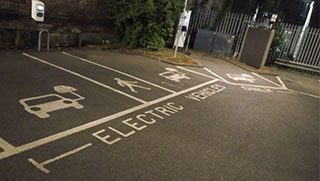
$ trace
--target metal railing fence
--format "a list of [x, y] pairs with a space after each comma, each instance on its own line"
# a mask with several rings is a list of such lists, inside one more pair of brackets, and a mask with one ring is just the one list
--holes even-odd
[[[194, 9], [191, 19], [190, 26], [188, 33], [190, 35], [191, 39], [190, 43], [192, 47], [198, 29], [202, 29], [211, 30], [215, 32], [229, 34], [234, 36], [233, 54], [237, 55], [240, 51], [246, 28], [251, 21], [253, 16], [240, 13], [227, 12], [220, 22], [217, 21], [218, 10], [215, 8], [208, 8], [199, 6]], [[302, 42], [301, 47], [296, 58], [292, 61], [304, 66], [315, 67], [320, 68], [320, 29], [316, 28], [307, 28], [305, 35]], [[269, 63], [278, 58], [284, 58], [288, 59], [292, 58], [292, 56], [297, 45], [298, 39], [301, 34], [302, 26], [298, 25], [280, 22], [281, 23], [276, 24], [278, 33], [282, 34], [284, 40], [280, 47], [275, 51], [269, 54], [267, 63]], [[268, 19], [258, 19], [257, 22], [259, 24], [269, 24]]]

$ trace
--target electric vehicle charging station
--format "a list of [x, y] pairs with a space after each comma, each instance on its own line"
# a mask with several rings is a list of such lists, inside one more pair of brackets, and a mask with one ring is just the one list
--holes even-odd
[[36, 0], [32, 0], [31, 16], [33, 20], [35, 20], [37, 22], [42, 22], [44, 21], [45, 9], [45, 5], [42, 1]]
[[183, 47], [184, 47], [184, 45], [187, 35], [188, 28], [191, 16], [191, 11], [185, 11], [181, 13], [180, 18], [180, 19], [177, 32], [175, 41], [174, 46]]
[[[36, 0], [32, 0], [31, 11], [31, 17], [34, 21], [39, 22], [44, 22], [45, 10], [45, 5], [42, 1]], [[41, 50], [41, 36], [43, 32], [46, 32], [47, 34], [47, 51], [49, 51], [49, 47], [50, 37], [49, 31], [45, 29], [43, 29], [39, 31], [38, 38], [38, 52], [42, 51]]]
[[191, 16], [191, 12], [193, 11], [187, 11], [186, 9], [186, 5], [185, 3], [185, 7], [183, 12], [181, 13], [180, 18], [179, 24], [178, 27], [175, 38], [174, 43], [175, 50], [174, 51], [174, 59], [176, 56], [176, 52], [177, 54], [178, 47], [184, 47], [185, 42], [187, 35], [188, 28]]

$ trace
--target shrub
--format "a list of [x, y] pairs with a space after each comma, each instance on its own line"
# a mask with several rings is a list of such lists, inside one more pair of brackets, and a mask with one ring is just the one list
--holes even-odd
[[[279, 25], [276, 24], [275, 28], [274, 26], [275, 33], [269, 52], [269, 56], [275, 54], [275, 53], [280, 51], [280, 47], [286, 44], [287, 42], [287, 40], [284, 34], [281, 30], [279, 26]], [[273, 64], [275, 60], [273, 59], [272, 58], [269, 62], [269, 64]]]
[[160, 49], [164, 47], [166, 41], [170, 40], [173, 37], [174, 25], [178, 18], [182, 10], [184, 4], [184, 0], [177, 0], [175, 1], [169, 0], [107, 0], [111, 3], [114, 23], [114, 28], [116, 32], [120, 37], [122, 42], [131, 47], [140, 47], [147, 48], [151, 50], [156, 50]]

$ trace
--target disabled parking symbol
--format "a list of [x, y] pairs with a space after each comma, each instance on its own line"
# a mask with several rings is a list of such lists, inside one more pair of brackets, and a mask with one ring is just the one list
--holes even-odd
[[[49, 112], [52, 112], [72, 107], [76, 109], [81, 109], [85, 107], [77, 102], [81, 100], [82, 100], [86, 99], [85, 98], [75, 93], [76, 89], [72, 87], [63, 85], [59, 85], [54, 87], [54, 90], [58, 93], [62, 94], [69, 93], [73, 95], [78, 98], [74, 99], [66, 98], [58, 94], [50, 94], [39, 96], [34, 97], [26, 98], [19, 100], [19, 103], [24, 106], [24, 108], [28, 113], [33, 114], [42, 119], [50, 117]], [[40, 102], [45, 102], [43, 103], [38, 103]]]

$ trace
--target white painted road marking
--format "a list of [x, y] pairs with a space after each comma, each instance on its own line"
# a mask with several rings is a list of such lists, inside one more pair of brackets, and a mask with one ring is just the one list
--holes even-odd
[[290, 94], [299, 95], [296, 93], [291, 91], [285, 90], [281, 90], [277, 91], [279, 93]]
[[196, 92], [194, 92], [184, 97], [195, 101], [197, 101], [199, 102], [215, 94], [219, 93], [225, 89], [227, 88], [225, 87], [217, 84], [213, 84], [215, 85], [212, 85], [201, 90]]
[[205, 70], [211, 74], [217, 77], [222, 81], [226, 83], [231, 83], [225, 79], [212, 71], [210, 69], [206, 68], [203, 69]]
[[279, 81], [283, 88], [288, 89], [279, 76], [276, 77], [278, 81]]
[[135, 81], [131, 81], [123, 80], [119, 78], [114, 78], [114, 80], [116, 80], [119, 86], [120, 85], [122, 87], [128, 87], [131, 91], [132, 92], [137, 93], [139, 92], [135, 90], [134, 87], [137, 88], [148, 90], [151, 90], [151, 88], [147, 88], [139, 85], [136, 85], [139, 83]]
[[284, 90], [284, 88], [280, 87], [265, 86], [259, 85], [244, 84], [234, 83], [226, 83], [230, 85], [241, 86], [246, 86], [255, 87], [262, 88], [271, 89], [280, 90]]
[[315, 95], [303, 92], [295, 90], [289, 89], [287, 89], [296, 93], [297, 93], [308, 96], [320, 99], [320, 96]]
[[249, 86], [241, 86], [241, 88], [247, 91], [261, 92], [266, 93], [273, 93], [273, 91], [271, 89], [267, 88], [261, 88]]
[[115, 72], [126, 76], [137, 80], [153, 86], [169, 92], [171, 93], [175, 93], [176, 92], [171, 90], [158, 85], [142, 79], [132, 75], [126, 73], [115, 69], [113, 68], [108, 67], [97, 63], [84, 58], [79, 57], [65, 52], [62, 52], [62, 54], [72, 57], [85, 62], [98, 66], [105, 69], [110, 70]]
[[206, 77], [212, 79], [218, 79], [215, 77], [213, 77], [199, 72], [188, 69], [180, 66], [177, 66], [177, 68], [190, 72], [196, 74]]
[[[0, 148], [4, 150], [4, 152], [16, 152], [17, 150], [15, 146], [14, 148], [14, 146], [10, 144], [5, 140], [0, 137]], [[0, 154], [2, 153], [1, 151]]]
[[145, 103], [147, 102], [143, 100], [135, 97], [126, 93], [109, 86], [92, 79], [75, 72], [72, 71], [59, 66], [48, 62], [44, 60], [30, 55], [26, 53], [23, 53], [23, 55], [28, 57], [32, 59], [48, 65], [56, 68], [69, 73], [76, 76], [91, 82], [105, 88], [113, 91], [120, 94], [132, 99], [133, 99], [141, 103]]
[[162, 77], [163, 77], [169, 80], [174, 81], [179, 83], [180, 81], [180, 79], [192, 79], [188, 77], [187, 77], [185, 73], [181, 72], [178, 71], [178, 70], [171, 68], [165, 68], [166, 70], [166, 72], [163, 72], [158, 75]]
[[[83, 109], [81, 108], [85, 107], [77, 102], [86, 98], [72, 92], [78, 90], [74, 88], [69, 86], [59, 85], [60, 86], [55, 86], [54, 89], [56, 92], [63, 93], [69, 93], [74, 95], [78, 98], [76, 99], [69, 99], [57, 94], [50, 94], [39, 96], [21, 99], [19, 101], [20, 104], [23, 105], [25, 110], [31, 114], [33, 114], [37, 116], [42, 119], [50, 117], [48, 113], [51, 112], [72, 107], [76, 109]], [[55, 100], [48, 102], [39, 104], [31, 105], [30, 106], [30, 101], [39, 100], [44, 99], [49, 97], [54, 99]]]
[[89, 143], [87, 144], [75, 149], [60, 155], [53, 158], [40, 163], [39, 163], [32, 158], [29, 158], [28, 161], [30, 162], [36, 167], [43, 172], [47, 174], [50, 172], [49, 170], [44, 167], [44, 166], [59, 160], [63, 158], [71, 155], [76, 153], [89, 147], [92, 146], [92, 143]]
[[[94, 127], [110, 121], [111, 120], [118, 118], [139, 110], [143, 109], [147, 107], [161, 102], [178, 96], [185, 93], [192, 91], [219, 81], [227, 83], [231, 85], [243, 85], [248, 86], [248, 84], [241, 84], [231, 83], [213, 72], [208, 69], [206, 70], [221, 79], [215, 79], [184, 90], [163, 97], [149, 102], [145, 102], [144, 104], [122, 111], [88, 123], [72, 128], [38, 140], [22, 145], [18, 147], [12, 147], [15, 149], [7, 149], [0, 153], [0, 160], [20, 153], [46, 144], [80, 132]], [[37, 58], [32, 57], [41, 62], [60, 69], [61, 68], [65, 71], [66, 69], [47, 62]], [[285, 90], [280, 87], [270, 87], [270, 89], [274, 89]], [[0, 142], [1, 146], [5, 147], [4, 142]], [[268, 87], [266, 86], [259, 86], [249, 85], [256, 87]], [[319, 96], [316, 96], [309, 94], [307, 95], [319, 98]], [[31, 56], [26, 54], [25, 56]], [[78, 76], [78, 74], [73, 72], [75, 74]]]
[[207, 71], [213, 75], [216, 76], [222, 80], [220, 81], [222, 81], [230, 85], [245, 86], [255, 87], [266, 88], [278, 90], [284, 90], [293, 91], [293, 92], [308, 96], [320, 99], [320, 96], [315, 95], [299, 91], [290, 89], [288, 89], [285, 85], [281, 80], [282, 79], [277, 79], [279, 80], [282, 85], [283, 83], [282, 88], [279, 84], [279, 87], [274, 87], [266, 86], [256, 85], [244, 84], [232, 83], [221, 77], [215, 73], [210, 70], [206, 68], [203, 68]]
[[[181, 105], [177, 105], [173, 102], [168, 102], [168, 103], [161, 105], [163, 106], [158, 106], [142, 113], [137, 113], [137, 115], [126, 119], [122, 121], [121, 122], [126, 126], [131, 128], [131, 131], [127, 131], [127, 133], [120, 131], [115, 128], [108, 126], [108, 131], [105, 130], [107, 129], [102, 129], [91, 134], [93, 136], [104, 143], [109, 144], [107, 145], [112, 145], [118, 142], [123, 138], [127, 138], [132, 135], [139, 131], [139, 132], [151, 125], [156, 124], [159, 119], [162, 120], [166, 117], [169, 117], [183, 110], [185, 108]], [[117, 136], [113, 134], [112, 135], [112, 136], [107, 132], [111, 130], [119, 135]], [[103, 136], [99, 134], [104, 133]]]
[[243, 86], [247, 86], [258, 87], [263, 88], [278, 89], [284, 89], [281, 87], [273, 87], [269, 86], [257, 85], [246, 84], [234, 83], [230, 82], [222, 77], [218, 75], [209, 69], [208, 68], [204, 68], [206, 71], [215, 76], [219, 78], [220, 80], [221, 81], [226, 83], [230, 85]]
[[18, 150], [12, 151], [14, 152], [9, 151], [1, 152], [0, 155], [0, 160], [11, 156], [20, 153], [40, 146], [60, 139], [88, 129], [102, 124], [108, 122], [112, 120], [139, 110], [143, 109], [147, 107], [161, 102], [178, 96], [183, 94], [197, 89], [210, 84], [217, 82], [219, 80], [213, 80], [206, 82], [190, 88], [168, 95], [163, 97], [131, 108], [111, 115], [105, 117], [73, 128], [55, 134], [35, 141], [22, 145], [16, 148]]
[[260, 75], [253, 72], [252, 73], [252, 74], [270, 83], [276, 86], [280, 87], [282, 86], [278, 84]]
[[226, 75], [231, 79], [235, 81], [247, 81], [253, 83], [255, 82], [255, 78], [254, 80], [253, 76], [247, 74], [241, 73], [243, 74], [233, 74], [227, 73]]

